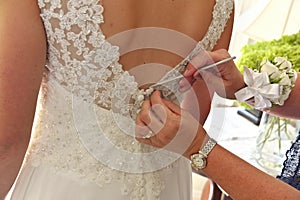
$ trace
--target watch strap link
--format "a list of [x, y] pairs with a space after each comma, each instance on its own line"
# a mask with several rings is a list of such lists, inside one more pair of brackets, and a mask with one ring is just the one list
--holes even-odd
[[210, 152], [216, 144], [217, 143], [213, 138], [209, 138], [208, 140], [203, 147], [199, 152], [200, 153], [206, 157], [207, 157]]

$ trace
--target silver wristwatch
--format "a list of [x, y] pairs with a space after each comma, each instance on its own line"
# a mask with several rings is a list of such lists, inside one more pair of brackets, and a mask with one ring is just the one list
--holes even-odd
[[203, 147], [198, 153], [194, 154], [191, 155], [190, 160], [191, 158], [191, 163], [192, 167], [196, 170], [201, 170], [205, 168], [207, 164], [206, 158], [207, 160], [208, 155], [216, 144], [216, 141], [214, 139], [210, 138], [208, 140]]

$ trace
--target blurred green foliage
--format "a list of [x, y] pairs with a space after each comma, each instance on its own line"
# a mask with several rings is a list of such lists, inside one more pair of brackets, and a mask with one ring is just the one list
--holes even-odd
[[276, 40], [256, 42], [255, 44], [247, 45], [241, 49], [242, 55], [238, 61], [237, 65], [242, 72], [245, 65], [246, 66], [252, 69], [258, 69], [260, 62], [264, 60], [274, 60], [275, 57], [285, 57], [292, 63], [295, 70], [299, 72], [300, 70], [300, 30], [298, 33], [290, 35], [283, 35], [280, 39]]

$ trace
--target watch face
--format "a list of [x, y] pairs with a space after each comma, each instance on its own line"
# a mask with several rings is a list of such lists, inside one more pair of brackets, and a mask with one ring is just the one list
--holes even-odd
[[206, 168], [206, 159], [203, 155], [199, 154], [193, 154], [191, 157], [192, 165], [196, 170], [200, 170], [204, 168], [205, 166]]

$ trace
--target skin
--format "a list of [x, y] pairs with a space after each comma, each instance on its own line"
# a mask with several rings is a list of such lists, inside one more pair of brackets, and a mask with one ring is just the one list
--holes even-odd
[[9, 1], [1, 1], [0, 4], [0, 100], [0, 186], [0, 199], [3, 199], [13, 183], [17, 175], [30, 139], [30, 134], [34, 116], [37, 98], [44, 68], [46, 56], [46, 44], [45, 35], [41, 20], [38, 15], [39, 11], [35, 2], [31, 0], [13, 0]]
[[[39, 16], [40, 11], [36, 0], [11, 0], [9, 1], [0, 1], [0, 178], [0, 199], [3, 199], [11, 187], [20, 169], [29, 143], [39, 90], [46, 60], [46, 35], [43, 24]], [[109, 0], [103, 0], [105, 23], [100, 26], [107, 38], [117, 33], [131, 29], [141, 27], [159, 27], [171, 29], [182, 33], [198, 41], [204, 36], [211, 21], [213, 7], [216, 1], [186, 1], [164, 0], [117, 0], [113, 1]], [[125, 70], [129, 70], [136, 66], [146, 63], [160, 63], [170, 66], [174, 66], [182, 60], [180, 56], [167, 52], [158, 50], [146, 49], [131, 52], [125, 55], [120, 58], [120, 63], [123, 64]], [[200, 118], [201, 123], [204, 123], [209, 111], [210, 105], [210, 97], [203, 81], [199, 81], [193, 86], [197, 91], [202, 90], [203, 92], [198, 94], [201, 99], [200, 105], [201, 115], [197, 117], [192, 111], [194, 107], [185, 106], [195, 117]], [[227, 49], [231, 35], [233, 20], [233, 15], [232, 15], [223, 34], [214, 49], [224, 48]], [[182, 47], [192, 49], [194, 46], [184, 46]], [[184, 105], [189, 105], [188, 100]]]
[[[154, 1], [152, 0], [143, 0], [145, 1], [135, 0], [119, 1], [104, 0], [103, 3], [105, 10], [104, 14], [105, 22], [101, 27], [107, 38], [117, 33], [140, 27], [158, 27], [165, 28], [177, 31], [191, 38], [196, 41], [200, 41], [204, 36], [212, 19], [212, 12], [215, 1], [187, 1], [161, 0]], [[173, 53], [156, 49], [143, 49], [130, 52], [120, 57], [120, 61], [123, 65], [123, 68], [128, 71], [139, 65], [150, 63], [159, 63], [171, 67], [176, 66], [183, 58]], [[183, 104], [184, 108], [193, 114], [203, 124], [205, 121], [210, 109], [211, 96], [204, 81], [198, 81], [193, 85], [194, 91], [202, 91], [201, 93], [197, 92], [196, 94], [199, 101], [198, 103], [200, 112], [200, 117], [193, 107], [191, 101], [192, 98], [187, 98]], [[223, 33], [222, 34], [214, 49], [228, 49], [232, 31], [233, 21], [233, 14], [232, 14]], [[181, 44], [182, 48], [193, 49], [195, 45], [189, 46], [186, 44]], [[139, 74], [135, 76], [144, 76], [144, 74]], [[188, 10], [190, 12], [184, 12]]]
[[[191, 155], [198, 152], [201, 148], [205, 140], [207, 140], [208, 136], [202, 125], [198, 122], [187, 112], [172, 102], [162, 99], [159, 91], [155, 91], [150, 98], [150, 100], [145, 101], [141, 111], [137, 118], [137, 125], [144, 128], [137, 129], [137, 141], [160, 148], [164, 148], [176, 137], [181, 139], [174, 145], [178, 148], [170, 148], [169, 150], [179, 153], [189, 159]], [[218, 184], [234, 199], [248, 200], [253, 199], [266, 199], [270, 200], [285, 199], [293, 200], [300, 199], [300, 191], [277, 179], [259, 170], [217, 144], [210, 153], [207, 159], [207, 166], [202, 171]], [[215, 91], [225, 97], [234, 98], [233, 94], [238, 90], [245, 86], [240, 71], [233, 69], [236, 68], [233, 62], [229, 62], [219, 66], [221, 72], [221, 76], [217, 76], [213, 73], [201, 74], [203, 78], [213, 84]], [[300, 79], [297, 79], [295, 87], [289, 98], [282, 107], [277, 107], [269, 112], [271, 112], [300, 119], [299, 113], [294, 112], [293, 110], [299, 110], [299, 105], [295, 104], [296, 99], [300, 99]], [[188, 89], [186, 80], [192, 81], [196, 71], [193, 66], [199, 67], [209, 61], [204, 61], [198, 62], [194, 60], [194, 64], [190, 65], [185, 74], [187, 79], [181, 82], [182, 90]], [[216, 62], [224, 58], [229, 56], [228, 52], [223, 50], [212, 52], [208, 52]], [[185, 148], [179, 145], [182, 140], [191, 137], [195, 137], [185, 152], [179, 151]], [[141, 138], [150, 130], [157, 130], [153, 136], [147, 139]], [[220, 88], [220, 81], [225, 84]], [[224, 94], [224, 86], [226, 89]]]

